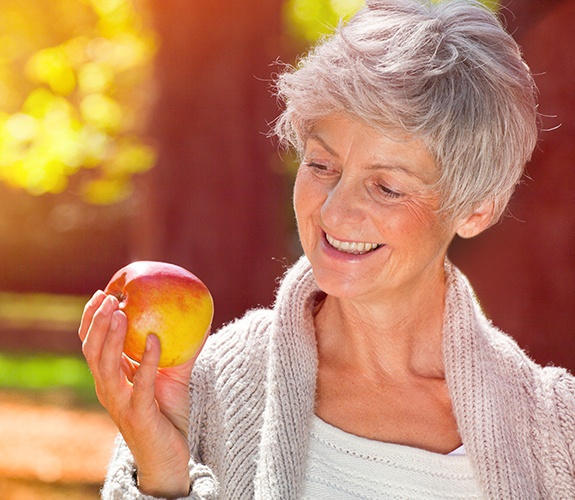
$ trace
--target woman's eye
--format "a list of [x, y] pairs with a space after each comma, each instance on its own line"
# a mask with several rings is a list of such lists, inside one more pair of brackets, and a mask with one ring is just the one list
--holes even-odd
[[320, 170], [327, 170], [327, 166], [318, 163], [312, 162], [306, 162], [305, 165], [310, 168]]
[[305, 162], [304, 165], [313, 171], [316, 175], [320, 175], [324, 176], [330, 174], [331, 170], [327, 165], [314, 162]]
[[379, 189], [386, 197], [394, 199], [398, 198], [402, 196], [402, 194], [387, 187], [387, 186], [380, 184], [377, 185]]

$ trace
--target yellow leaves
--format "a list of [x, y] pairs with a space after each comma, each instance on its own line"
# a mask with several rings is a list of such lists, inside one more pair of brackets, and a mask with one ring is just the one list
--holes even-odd
[[115, 15], [120, 16], [123, 11], [125, 16], [127, 12], [125, 8], [127, 6], [127, 2], [124, 0], [90, 0], [90, 2], [94, 8], [102, 17]]
[[120, 130], [122, 123], [122, 110], [120, 104], [105, 94], [97, 93], [92, 93], [83, 98], [80, 104], [80, 113], [85, 123], [90, 124], [101, 130], [113, 133]]
[[63, 97], [54, 95], [45, 89], [36, 89], [25, 101], [22, 112], [0, 117], [0, 177], [13, 187], [21, 187], [33, 194], [56, 193], [62, 192], [68, 185], [68, 178], [80, 169], [98, 168], [100, 175], [95, 179], [88, 179], [81, 192], [87, 202], [100, 204], [114, 202], [124, 198], [131, 193], [130, 181], [132, 175], [152, 169], [156, 158], [155, 150], [142, 142], [137, 136], [130, 134], [114, 136], [106, 132], [116, 128], [121, 121], [119, 104], [100, 94], [93, 94], [87, 97], [80, 107], [82, 111], [81, 119], [72, 105]]
[[[314, 42], [323, 36], [332, 32], [341, 20], [349, 19], [355, 12], [365, 5], [365, 0], [287, 0], [285, 7], [285, 15], [289, 25], [296, 35], [301, 37], [310, 42]], [[494, 10], [498, 8], [499, 4], [499, 0], [481, 0], [485, 5]], [[431, 0], [432, 2], [437, 3], [445, 0]]]
[[23, 111], [37, 118], [45, 117], [50, 114], [52, 110], [59, 108], [65, 108], [69, 105], [67, 101], [56, 96], [51, 92], [44, 88], [37, 88], [30, 93], [26, 98], [22, 106]]
[[112, 68], [106, 65], [93, 62], [87, 62], [79, 67], [78, 72], [78, 83], [80, 91], [85, 94], [105, 92], [110, 89], [114, 80], [114, 72]]
[[133, 3], [125, 0], [89, 0], [89, 2], [100, 17], [100, 31], [104, 33], [122, 31], [133, 23], [134, 19]]
[[85, 186], [83, 194], [84, 198], [89, 202], [95, 204], [107, 204], [124, 199], [132, 193], [132, 185], [125, 180], [132, 175], [143, 172], [152, 168], [155, 162], [155, 153], [154, 149], [148, 146], [140, 144], [135, 138], [127, 138], [115, 144], [115, 153], [112, 160], [105, 164], [106, 176], [102, 178], [93, 180]]
[[114, 203], [127, 198], [132, 192], [132, 187], [122, 179], [104, 178], [96, 179], [86, 185], [83, 194], [84, 199], [90, 203], [98, 205], [102, 205]]
[[480, 0], [481, 2], [482, 3], [492, 10], [497, 11], [499, 8], [500, 4], [499, 0]]
[[108, 173], [118, 175], [135, 174], [144, 172], [152, 168], [155, 162], [156, 158], [155, 150], [150, 146], [142, 144], [134, 137], [127, 137], [116, 144], [116, 151], [114, 156], [106, 166]]
[[331, 0], [331, 6], [337, 16], [345, 18], [349, 17], [358, 10], [365, 4], [365, 0]]
[[[72, 107], [64, 98], [51, 95], [41, 91], [35, 91], [24, 104], [23, 110], [30, 109], [31, 113], [22, 112], [7, 116], [5, 120], [0, 122], [0, 177], [13, 187], [21, 187], [33, 194], [56, 193], [62, 192], [68, 186], [68, 177], [77, 171], [81, 164], [81, 144], [78, 140], [81, 125], [72, 115]], [[32, 103], [37, 103], [38, 107], [32, 107]]]
[[55, 93], [63, 95], [68, 95], [75, 89], [76, 83], [76, 79], [75, 74], [65, 51], [63, 47], [59, 46], [45, 49], [35, 53], [28, 62], [26, 69], [29, 77], [35, 81], [48, 84]]
[[[0, 180], [34, 194], [57, 193], [71, 186], [92, 203], [110, 203], [123, 198], [130, 192], [131, 176], [152, 167], [155, 162], [155, 152], [140, 135], [149, 101], [139, 88], [151, 77], [153, 56], [156, 48], [154, 36], [136, 5], [137, 0], [50, 0], [5, 0], [0, 5], [0, 160]], [[72, 176], [78, 178], [71, 184]]]
[[[479, 0], [479, 1], [490, 9], [493, 10], [497, 10], [499, 7], [499, 0]], [[446, 0], [431, 0], [433, 4], [434, 3], [439, 3]]]
[[35, 136], [37, 129], [37, 121], [32, 116], [21, 113], [16, 113], [8, 118], [5, 123], [6, 132], [19, 142], [27, 141], [31, 139]]
[[347, 19], [365, 4], [365, 0], [288, 0], [286, 4], [285, 11], [286, 18], [296, 35], [300, 36], [309, 42], [313, 42], [325, 35], [331, 33], [335, 28], [341, 19]]

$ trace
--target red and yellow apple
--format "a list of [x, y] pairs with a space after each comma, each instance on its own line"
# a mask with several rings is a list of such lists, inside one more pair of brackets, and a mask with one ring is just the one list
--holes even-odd
[[128, 321], [124, 352], [127, 356], [139, 362], [145, 350], [146, 340], [149, 334], [154, 334], [159, 340], [161, 348], [160, 367], [169, 367], [179, 365], [193, 358], [202, 345], [209, 331], [213, 317], [213, 301], [207, 286], [192, 273], [177, 265], [162, 262], [148, 261], [137, 261], [126, 266], [115, 273], [106, 287], [105, 292], [118, 298], [121, 310], [125, 313]]

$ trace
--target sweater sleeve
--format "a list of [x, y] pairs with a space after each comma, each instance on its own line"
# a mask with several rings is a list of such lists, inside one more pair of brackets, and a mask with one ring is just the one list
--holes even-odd
[[539, 498], [575, 498], [575, 378], [562, 368], [546, 367], [539, 371], [536, 394], [536, 403], [533, 414], [533, 435], [536, 447], [534, 451], [534, 457], [538, 464], [542, 492]]
[[[107, 477], [102, 490], [102, 499], [107, 500], [156, 500], [157, 497], [144, 494], [138, 489], [136, 482], [136, 470], [134, 461], [130, 451], [120, 434], [116, 440], [114, 453], [108, 469]], [[215, 500], [217, 496], [217, 480], [209, 468], [190, 459], [190, 483], [191, 487], [189, 495], [181, 498], [193, 500]]]
[[575, 475], [575, 377], [565, 371], [555, 384], [555, 402], [557, 409], [558, 419], [568, 447], [569, 457], [569, 462], [571, 466], [571, 474]]

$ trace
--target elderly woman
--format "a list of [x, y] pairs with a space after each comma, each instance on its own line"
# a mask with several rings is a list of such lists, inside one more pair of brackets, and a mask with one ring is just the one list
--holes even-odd
[[105, 498], [127, 499], [163, 497], [246, 499], [344, 498], [575, 499], [575, 379], [562, 369], [539, 367], [485, 318], [465, 277], [445, 257], [453, 237], [471, 238], [499, 220], [536, 143], [537, 130], [533, 81], [516, 45], [491, 12], [476, 3], [459, 0], [424, 4], [411, 0], [371, 0], [354, 18], [308, 54], [295, 69], [284, 72], [277, 80], [278, 95], [285, 105], [275, 129], [282, 141], [294, 146], [302, 158], [294, 188], [294, 205], [304, 256], [285, 274], [273, 308], [255, 310], [211, 336], [196, 361], [173, 369], [156, 369], [161, 345], [150, 335], [145, 355], [139, 367], [121, 354], [127, 324], [115, 298], [97, 292], [86, 308], [79, 332], [100, 398], [121, 432], [103, 491]]

